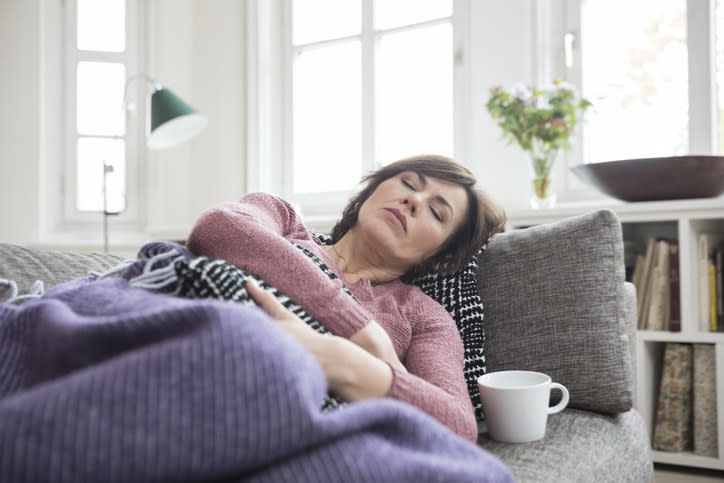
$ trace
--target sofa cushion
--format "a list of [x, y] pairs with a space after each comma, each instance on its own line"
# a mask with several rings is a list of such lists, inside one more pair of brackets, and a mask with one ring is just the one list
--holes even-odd
[[633, 376], [631, 350], [631, 327], [627, 327], [622, 236], [620, 222], [611, 210], [602, 210], [549, 224], [499, 234], [480, 261], [479, 277], [482, 296], [486, 303], [486, 362], [488, 371], [515, 369], [534, 370], [549, 374], [553, 380], [568, 387], [570, 394], [569, 406], [608, 413], [625, 412], [633, 406]]
[[[44, 284], [46, 290], [57, 284], [87, 276], [93, 271], [102, 272], [124, 260], [116, 255], [104, 253], [80, 253], [65, 251], [58, 251], [29, 248], [11, 244], [0, 243], [0, 279], [14, 281], [17, 285], [18, 293], [23, 294], [27, 292], [36, 280], [41, 280]], [[8, 299], [10, 295], [10, 288], [4, 285], [0, 287], [0, 301]]]
[[653, 469], [646, 427], [642, 417], [635, 409], [612, 416], [573, 409], [568, 409], [549, 417], [545, 437], [538, 441], [521, 444], [504, 443], [490, 440], [484, 428], [477, 443], [493, 453], [511, 468], [518, 483], [530, 482], [580, 481], [645, 483], [653, 481]]

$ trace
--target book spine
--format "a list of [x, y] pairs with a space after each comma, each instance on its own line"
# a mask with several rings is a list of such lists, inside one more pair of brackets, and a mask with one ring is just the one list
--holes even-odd
[[694, 386], [693, 393], [693, 452], [699, 455], [711, 457], [718, 457], [718, 433], [716, 387], [715, 346], [711, 344], [693, 344], [693, 382]]
[[724, 329], [724, 304], [723, 298], [724, 294], [722, 290], [722, 276], [723, 248], [717, 247], [714, 254], [716, 297], [716, 330], [720, 331]]
[[709, 283], [708, 264], [706, 260], [699, 259], [699, 283], [698, 287], [699, 303], [699, 331], [706, 332], [710, 331], [709, 300]]
[[701, 232], [698, 236], [698, 251], [697, 255], [698, 261], [698, 277], [699, 315], [699, 329], [702, 333], [710, 331], [710, 316], [709, 269], [709, 243], [710, 235]]
[[667, 343], [665, 347], [664, 360], [654, 434], [653, 448], [660, 451], [677, 452], [683, 452], [692, 448], [691, 420], [692, 410], [691, 392], [692, 376], [692, 349], [690, 344]]
[[715, 267], [713, 263], [708, 263], [709, 283], [709, 321], [710, 325], [709, 327], [710, 331], [716, 331], [717, 329], [716, 297], [716, 271]]
[[681, 332], [680, 296], [680, 284], [679, 261], [679, 242], [677, 238], [669, 239], [670, 257], [669, 262], [670, 296], [669, 330], [675, 332]]
[[650, 237], [647, 242], [647, 246], [645, 258], [645, 265], [643, 270], [641, 286], [641, 295], [638, 299], [638, 321], [639, 329], [644, 330], [648, 328], [648, 316], [651, 291], [651, 282], [653, 275], [656, 253], [656, 238]]
[[670, 291], [669, 270], [669, 243], [664, 240], [656, 241], [656, 258], [651, 277], [650, 286], [651, 294], [648, 303], [649, 305], [646, 319], [647, 323], [646, 330], [668, 330], [669, 322]]

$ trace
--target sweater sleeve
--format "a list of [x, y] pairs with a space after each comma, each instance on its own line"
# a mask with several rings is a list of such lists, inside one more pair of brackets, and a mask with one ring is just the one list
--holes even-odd
[[238, 202], [224, 203], [203, 213], [194, 225], [188, 239], [188, 247], [194, 254], [222, 259], [259, 276], [295, 301], [320, 322], [328, 324], [332, 321], [338, 335], [348, 338], [368, 323], [373, 317], [344, 291], [341, 280], [332, 280], [302, 254], [289, 240], [311, 239], [308, 229], [299, 219], [295, 211], [286, 201], [267, 193], [253, 193], [245, 196]]
[[417, 304], [419, 318], [424, 315], [425, 324], [418, 323], [418, 329], [413, 331], [412, 339], [403, 361], [408, 373], [393, 368], [393, 382], [388, 396], [411, 404], [421, 409], [466, 439], [475, 442], [478, 436], [477, 423], [464, 376], [464, 349], [457, 329], [453, 320], [443, 307], [430, 300], [431, 304]]

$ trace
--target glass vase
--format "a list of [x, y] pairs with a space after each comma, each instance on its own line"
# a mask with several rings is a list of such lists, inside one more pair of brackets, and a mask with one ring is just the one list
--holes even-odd
[[558, 154], [558, 150], [540, 152], [534, 151], [529, 151], [530, 162], [532, 177], [532, 185], [533, 191], [530, 202], [532, 208], [550, 208], [554, 206], [556, 201], [556, 195], [551, 186], [551, 170]]

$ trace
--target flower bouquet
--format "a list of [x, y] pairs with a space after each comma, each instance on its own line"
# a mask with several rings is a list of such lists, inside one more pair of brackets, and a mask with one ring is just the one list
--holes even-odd
[[509, 92], [498, 86], [491, 88], [491, 96], [486, 106], [493, 119], [497, 120], [509, 144], [516, 143], [529, 154], [534, 174], [534, 189], [535, 195], [531, 202], [535, 207], [550, 206], [555, 202], [555, 196], [550, 190], [550, 171], [560, 150], [567, 150], [571, 148], [570, 139], [576, 125], [579, 114], [584, 114], [593, 104], [584, 98], [578, 98], [572, 85], [558, 78], [554, 83], [541, 90], [532, 89], [521, 83], [517, 83]]

